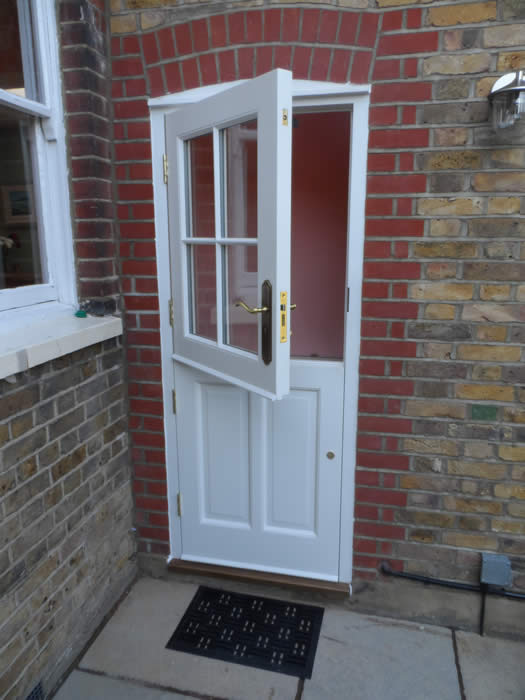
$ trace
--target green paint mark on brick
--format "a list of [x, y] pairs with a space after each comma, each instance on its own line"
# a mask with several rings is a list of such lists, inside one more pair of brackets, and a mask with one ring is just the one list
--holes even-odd
[[480, 405], [476, 404], [471, 406], [471, 411], [472, 419], [477, 420], [496, 420], [497, 418], [498, 407], [494, 406]]

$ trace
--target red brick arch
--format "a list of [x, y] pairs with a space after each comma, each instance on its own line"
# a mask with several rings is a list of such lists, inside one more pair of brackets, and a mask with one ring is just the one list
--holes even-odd
[[[251, 78], [278, 67], [292, 70], [294, 78], [373, 84], [371, 118], [371, 152], [369, 164], [369, 190], [364, 298], [362, 379], [366, 395], [360, 403], [359, 469], [356, 474], [356, 534], [354, 564], [361, 575], [372, 575], [381, 557], [391, 553], [390, 540], [405, 540], [405, 528], [392, 525], [393, 508], [406, 506], [406, 493], [397, 490], [397, 474], [408, 470], [409, 458], [401, 454], [402, 436], [412, 433], [412, 419], [401, 417], [400, 399], [383, 399], [384, 392], [403, 397], [414, 392], [413, 382], [400, 379], [402, 361], [415, 356], [416, 344], [405, 340], [403, 330], [409, 319], [417, 318], [419, 305], [407, 302], [407, 280], [420, 277], [420, 263], [407, 263], [408, 243], [385, 241], [384, 216], [390, 217], [388, 236], [422, 236], [424, 221], [411, 218], [412, 204], [406, 194], [425, 191], [426, 175], [413, 172], [413, 147], [428, 145], [428, 128], [417, 128], [415, 102], [431, 99], [431, 84], [417, 78], [417, 60], [409, 55], [420, 50], [421, 43], [437, 49], [437, 33], [416, 31], [421, 25], [421, 10], [399, 10], [384, 13], [294, 7], [250, 10], [215, 15], [112, 39], [117, 194], [124, 297], [126, 309], [131, 420], [137, 514], [141, 550], [150, 553], [168, 554], [168, 524], [166, 495], [159, 323], [155, 257], [148, 98], [212, 84]], [[374, 320], [385, 299], [395, 321], [387, 328], [387, 323]], [[401, 156], [389, 151], [402, 148], [408, 149]], [[379, 353], [384, 359], [366, 359]], [[382, 386], [377, 386], [377, 375], [382, 376]], [[393, 474], [380, 472], [387, 466]], [[384, 414], [371, 418], [366, 413]]]
[[[292, 70], [295, 78], [361, 83], [368, 82], [379, 21], [379, 15], [337, 10], [287, 8], [283, 9], [261, 9], [218, 15], [158, 29], [142, 35], [137, 43], [133, 37], [113, 39], [113, 68], [115, 76], [124, 77], [135, 75], [146, 78], [145, 94], [152, 97], [215, 83], [253, 77], [278, 67]], [[137, 85], [131, 85], [129, 94], [126, 80], [121, 97], [137, 96]]]

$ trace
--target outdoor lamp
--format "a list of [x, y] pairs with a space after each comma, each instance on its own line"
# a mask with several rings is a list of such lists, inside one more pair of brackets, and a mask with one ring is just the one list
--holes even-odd
[[510, 127], [518, 120], [525, 117], [525, 71], [520, 71], [509, 73], [498, 79], [494, 84], [489, 95], [489, 100], [492, 107], [492, 116], [494, 129]]

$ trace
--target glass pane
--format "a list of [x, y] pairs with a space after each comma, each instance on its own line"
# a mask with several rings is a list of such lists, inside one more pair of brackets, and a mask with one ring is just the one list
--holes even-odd
[[[23, 16], [19, 16], [16, 0], [3, 0], [0, 4], [0, 88], [17, 95], [35, 100], [39, 100], [34, 64], [34, 55], [30, 9], [28, 2], [24, 3]], [[20, 41], [22, 36], [25, 41]]]
[[213, 137], [212, 132], [187, 140], [187, 147], [189, 194], [189, 212], [188, 223], [189, 229], [187, 235], [191, 237], [215, 237], [214, 173], [213, 166]]
[[188, 251], [190, 297], [190, 333], [212, 340], [217, 340], [216, 299], [216, 258], [214, 245], [191, 245]]
[[223, 254], [223, 262], [225, 286], [224, 300], [225, 306], [224, 318], [225, 322], [225, 328], [224, 335], [226, 344], [252, 352], [257, 354], [258, 346], [258, 340], [259, 314], [251, 314], [234, 304], [241, 300], [250, 307], [254, 307], [258, 305], [259, 298], [257, 282], [257, 245], [224, 245]]
[[257, 238], [257, 120], [252, 120], [224, 129], [222, 142], [224, 154], [223, 161], [225, 169], [225, 181], [226, 191], [222, 197], [225, 204], [225, 235], [229, 237]]
[[292, 154], [292, 217], [291, 240], [291, 302], [298, 306], [291, 314], [291, 356], [296, 357], [343, 359], [345, 299], [345, 273], [346, 263], [350, 119], [349, 113], [341, 111], [294, 115]]
[[33, 173], [31, 151], [31, 136], [35, 121], [12, 110], [0, 107], [0, 189], [1, 195], [0, 208], [0, 289], [18, 287], [42, 282], [41, 259], [37, 223], [33, 203]]

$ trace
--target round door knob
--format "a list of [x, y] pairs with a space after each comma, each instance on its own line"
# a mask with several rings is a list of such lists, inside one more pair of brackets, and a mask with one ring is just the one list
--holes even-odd
[[334, 459], [335, 455], [336, 454], [332, 451], [328, 451], [326, 455], [327, 458], [331, 460], [332, 459]]

